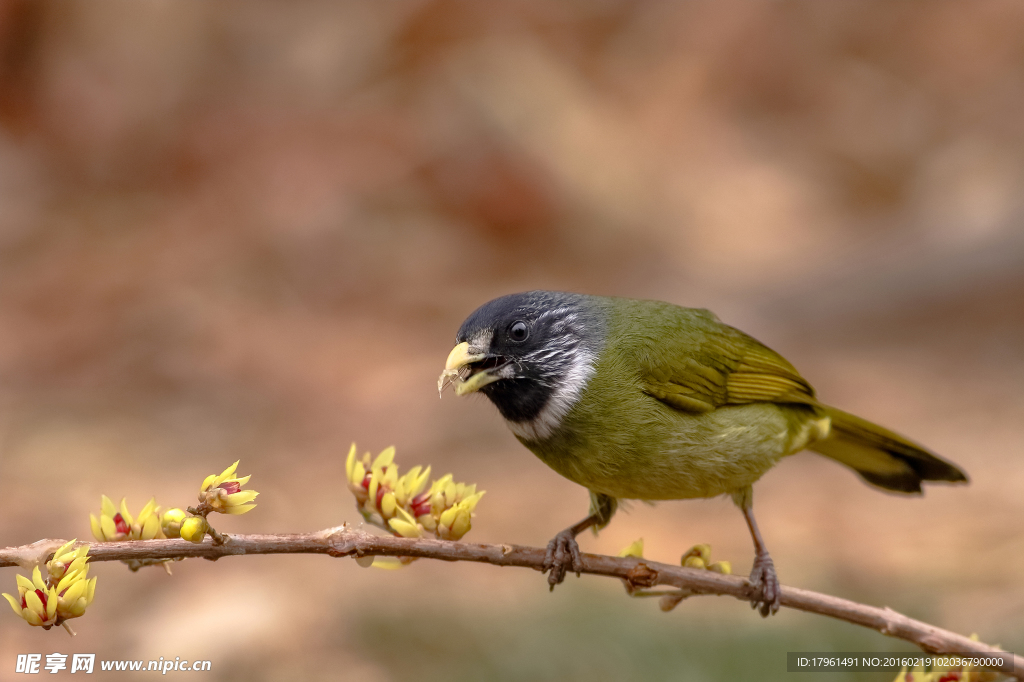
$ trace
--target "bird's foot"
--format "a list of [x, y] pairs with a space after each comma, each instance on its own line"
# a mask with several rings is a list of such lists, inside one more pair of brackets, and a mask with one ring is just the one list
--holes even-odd
[[582, 559], [578, 544], [575, 539], [576, 533], [571, 529], [566, 529], [555, 536], [548, 544], [543, 565], [543, 572], [548, 572], [548, 580], [551, 590], [563, 581], [567, 570], [570, 566], [579, 577], [582, 568]]
[[762, 617], [766, 617], [777, 612], [780, 607], [781, 591], [779, 583], [772, 560], [767, 552], [756, 554], [748, 581], [753, 589], [751, 600], [752, 608], [758, 609]]

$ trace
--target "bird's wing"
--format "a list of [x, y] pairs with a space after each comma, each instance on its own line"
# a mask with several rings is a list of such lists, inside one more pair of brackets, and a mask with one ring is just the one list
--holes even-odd
[[672, 407], [686, 412], [706, 412], [723, 406], [762, 402], [816, 404], [813, 389], [788, 361], [750, 336], [710, 318], [698, 339], [688, 333], [671, 340], [661, 339], [659, 351], [642, 354], [640, 362], [642, 387], [645, 392]]

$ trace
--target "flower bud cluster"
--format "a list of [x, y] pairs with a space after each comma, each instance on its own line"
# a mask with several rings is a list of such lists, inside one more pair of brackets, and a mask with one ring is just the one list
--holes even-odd
[[133, 517], [127, 507], [126, 501], [123, 497], [118, 509], [108, 497], [102, 494], [100, 517], [90, 513], [90, 523], [93, 536], [99, 541], [106, 542], [133, 540], [145, 540], [180, 537], [179, 529], [187, 514], [179, 508], [171, 508], [161, 514], [154, 497], [144, 506], [137, 516]]
[[99, 541], [106, 542], [129, 540], [146, 540], [165, 537], [161, 527], [160, 507], [155, 503], [155, 498], [151, 498], [135, 518], [128, 511], [126, 501], [123, 497], [118, 510], [108, 496], [101, 495], [101, 512], [98, 518], [90, 513], [90, 523], [93, 536]]
[[95, 595], [96, 578], [88, 578], [88, 545], [72, 549], [76, 541], [72, 540], [60, 547], [46, 565], [48, 576], [44, 582], [39, 566], [34, 567], [31, 580], [20, 574], [16, 575], [18, 590], [17, 597], [6, 593], [2, 595], [9, 603], [16, 614], [31, 625], [46, 629], [63, 624], [66, 620], [82, 616]]
[[[117, 507], [107, 495], [102, 495], [100, 515], [90, 514], [90, 525], [93, 536], [100, 542], [137, 541], [180, 537], [195, 543], [202, 542], [207, 534], [213, 535], [214, 542], [223, 542], [226, 538], [212, 529], [206, 517], [212, 512], [236, 515], [246, 513], [256, 506], [253, 501], [259, 492], [242, 489], [250, 477], [236, 477], [237, 461], [220, 473], [207, 476], [200, 487], [198, 508], [189, 508], [189, 513], [176, 507], [163, 512], [152, 497], [135, 517], [130, 513], [125, 498]], [[60, 547], [46, 565], [48, 578], [44, 581], [39, 566], [34, 568], [31, 580], [23, 575], [17, 575], [18, 595], [3, 594], [17, 615], [30, 624], [48, 629], [54, 625], [62, 625], [71, 632], [66, 620], [82, 616], [94, 597], [96, 578], [88, 579], [88, 545], [73, 549], [74, 540]], [[145, 565], [161, 564], [170, 574], [168, 559], [124, 560], [133, 571]]]
[[398, 465], [394, 462], [395, 448], [389, 446], [374, 458], [368, 453], [357, 459], [356, 444], [352, 444], [346, 463], [348, 487], [356, 499], [357, 507], [366, 521], [383, 527], [399, 537], [423, 537], [425, 533], [433, 533], [437, 538], [445, 540], [460, 540], [470, 529], [474, 510], [484, 491], [477, 491], [476, 486], [454, 482], [451, 473], [434, 481], [427, 487], [426, 483], [430, 476], [430, 467], [416, 466], [400, 477]]
[[162, 525], [168, 535], [181, 538], [197, 544], [202, 542], [207, 534], [213, 536], [215, 543], [223, 542], [226, 538], [215, 531], [207, 520], [207, 515], [212, 512], [235, 515], [243, 514], [255, 508], [256, 504], [253, 500], [260, 494], [256, 491], [242, 489], [251, 476], [238, 477], [236, 472], [239, 461], [235, 462], [220, 473], [208, 475], [200, 486], [198, 507], [187, 509], [192, 514], [187, 516], [180, 510], [171, 510], [175, 514], [165, 514]]
[[238, 477], [235, 472], [240, 461], [236, 461], [218, 475], [212, 474], [207, 476], [200, 488], [199, 499], [201, 506], [208, 506], [210, 510], [215, 512], [235, 515], [244, 514], [252, 509], [257, 505], [253, 501], [260, 493], [250, 490], [242, 490], [243, 486], [249, 481], [250, 476]]
[[[245, 513], [257, 506], [253, 501], [259, 492], [242, 489], [251, 476], [238, 477], [235, 472], [240, 462], [236, 461], [220, 473], [207, 476], [200, 487], [198, 498], [200, 503], [193, 516], [178, 508], [171, 508], [161, 514], [159, 507], [152, 498], [134, 518], [129, 511], [124, 498], [118, 509], [106, 495], [101, 496], [101, 513], [98, 517], [90, 513], [91, 530], [95, 538], [102, 542], [129, 540], [147, 540], [165, 538], [182, 538], [199, 544], [208, 533], [214, 533], [205, 516], [212, 512], [236, 515]], [[127, 562], [134, 570], [147, 562]]]
[[711, 562], [711, 546], [708, 544], [698, 544], [689, 549], [681, 558], [681, 566], [686, 567], [704, 569], [725, 574], [731, 574], [731, 562], [724, 560]]

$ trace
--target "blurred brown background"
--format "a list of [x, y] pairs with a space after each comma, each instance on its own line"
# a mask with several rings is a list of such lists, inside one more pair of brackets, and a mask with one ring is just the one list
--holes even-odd
[[[970, 472], [969, 487], [932, 486], [922, 500], [877, 493], [842, 468], [808, 453], [784, 461], [756, 486], [759, 518], [783, 582], [889, 606], [1018, 651], [1024, 646], [1024, 6], [1016, 2], [683, 2], [593, 1], [315, 3], [2, 0], [0, 15], [0, 545], [87, 535], [101, 492], [140, 508], [153, 494], [165, 507], [190, 504], [203, 477], [238, 459], [261, 495], [256, 512], [221, 522], [224, 532], [300, 531], [360, 520], [344, 487], [344, 456], [351, 442], [374, 452], [395, 443], [402, 464], [427, 463], [487, 489], [469, 539], [539, 545], [585, 512], [587, 493], [547, 469], [514, 440], [486, 400], [436, 396], [436, 379], [462, 318], [495, 295], [538, 287], [652, 298], [708, 308], [788, 356], [828, 401], [921, 440]], [[396, 574], [314, 556], [177, 563], [174, 576], [98, 564], [98, 596], [73, 640], [0, 615], [0, 679], [12, 678], [16, 653], [95, 652], [101, 658], [209, 658], [215, 679], [751, 679], [782, 679], [786, 650], [892, 650], [900, 645], [876, 634], [790, 611], [764, 622], [738, 601], [704, 597], [663, 615], [653, 603], [628, 599], [613, 581], [571, 579], [552, 595], [538, 574], [482, 566], [417, 564]], [[692, 543], [707, 542], [745, 574], [753, 554], [741, 516], [727, 499], [636, 506], [583, 548], [610, 554], [643, 535], [649, 557], [672, 562]], [[13, 570], [2, 570], [2, 590], [14, 589]]]

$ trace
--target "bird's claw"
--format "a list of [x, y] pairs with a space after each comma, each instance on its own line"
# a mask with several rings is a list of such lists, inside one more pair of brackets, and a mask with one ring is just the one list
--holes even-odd
[[547, 547], [542, 572], [548, 572], [548, 582], [552, 591], [556, 585], [563, 582], [567, 569], [571, 567], [578, 577], [582, 570], [582, 559], [578, 544], [575, 539], [575, 535], [570, 528], [557, 534], [549, 543]]
[[748, 581], [752, 588], [751, 603], [752, 608], [758, 609], [762, 617], [766, 617], [777, 612], [780, 608], [781, 590], [772, 560], [767, 553], [756, 555]]

